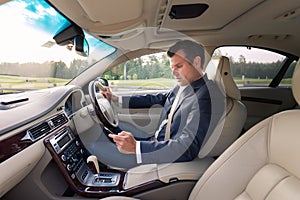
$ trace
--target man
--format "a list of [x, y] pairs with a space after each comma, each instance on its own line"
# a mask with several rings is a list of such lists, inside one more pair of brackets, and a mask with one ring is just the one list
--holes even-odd
[[[206, 135], [211, 133], [217, 122], [223, 113], [224, 109], [224, 97], [215, 84], [208, 80], [206, 76], [203, 72], [204, 58], [204, 50], [202, 46], [190, 40], [181, 40], [168, 49], [167, 55], [170, 59], [170, 66], [172, 70], [172, 74], [178, 83], [171, 91], [165, 94], [139, 96], [125, 97], [119, 97], [115, 95], [107, 88], [107, 91], [102, 93], [107, 98], [116, 101], [121, 101], [123, 105], [129, 105], [130, 108], [150, 107], [155, 104], [159, 104], [163, 106], [163, 110], [160, 121], [161, 123], [159, 128], [156, 132], [154, 140], [138, 141], [131, 132], [123, 131], [117, 134], [109, 134], [109, 137], [113, 139], [119, 151], [124, 154], [133, 155], [135, 164], [165, 163], [174, 162], [184, 162], [193, 160], [198, 154]], [[213, 101], [218, 103], [218, 111], [214, 112], [214, 116], [212, 120], [212, 101], [211, 98], [217, 99]]]

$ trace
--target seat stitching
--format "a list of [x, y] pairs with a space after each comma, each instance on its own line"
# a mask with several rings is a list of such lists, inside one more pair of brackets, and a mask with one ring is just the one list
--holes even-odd
[[229, 108], [227, 112], [226, 110], [226, 115], [224, 116], [228, 116], [229, 114], [232, 110], [234, 106], [234, 102], [232, 98], [227, 97], [226, 100], [226, 105], [228, 105], [228, 102], [231, 103], [230, 108]]
[[276, 187], [282, 182], [286, 179], [291, 177], [291, 175], [288, 175], [284, 177], [277, 182], [277, 184], [276, 184], [271, 188], [267, 194], [265, 200], [267, 198], [274, 189]]
[[270, 116], [270, 121], [268, 129], [267, 140], [267, 155], [268, 161], [270, 161], [271, 147], [271, 132], [273, 127], [274, 117], [273, 115], [271, 118]]

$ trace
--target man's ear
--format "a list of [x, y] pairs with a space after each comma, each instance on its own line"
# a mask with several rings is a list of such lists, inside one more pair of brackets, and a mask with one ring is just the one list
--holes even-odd
[[196, 56], [194, 59], [193, 64], [194, 67], [198, 70], [202, 71], [201, 61], [201, 57], [200, 56]]

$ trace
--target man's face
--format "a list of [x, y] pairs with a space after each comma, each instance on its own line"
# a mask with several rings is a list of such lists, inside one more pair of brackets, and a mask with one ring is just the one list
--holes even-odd
[[170, 60], [170, 66], [172, 70], [172, 74], [178, 83], [179, 86], [184, 86], [189, 84], [197, 80], [201, 77], [201, 73], [190, 63], [185, 59], [185, 54], [183, 50], [178, 50]]

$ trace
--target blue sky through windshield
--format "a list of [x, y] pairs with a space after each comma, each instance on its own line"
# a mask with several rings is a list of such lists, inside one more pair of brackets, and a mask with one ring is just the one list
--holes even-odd
[[109, 45], [104, 43], [93, 36], [85, 33], [87, 39], [90, 47], [90, 58], [85, 58], [67, 50], [63, 47], [56, 45], [52, 37], [63, 28], [69, 25], [71, 23], [61, 15], [44, 1], [42, 0], [27, 0], [23, 1], [19, 0], [14, 0], [0, 6], [0, 12], [1, 16], [0, 21], [0, 25], [2, 30], [0, 39], [1, 47], [1, 53], [0, 62], [20, 62], [18, 63], [35, 62], [58, 61], [60, 60], [68, 64], [74, 59], [79, 59], [98, 60], [106, 56], [115, 51], [115, 48]]
[[[67, 20], [58, 13], [44, 1], [32, 0], [15, 0], [17, 1], [12, 1], [5, 4], [0, 7], [0, 9], [1, 13], [5, 13], [7, 17], [11, 18], [15, 17], [16, 18], [22, 17], [23, 18], [22, 22], [34, 25], [34, 27], [38, 28], [38, 29], [46, 31], [47, 33], [54, 34], [58, 31], [57, 28], [59, 24], [63, 24], [67, 22]], [[2, 18], [4, 17], [3, 15]]]

